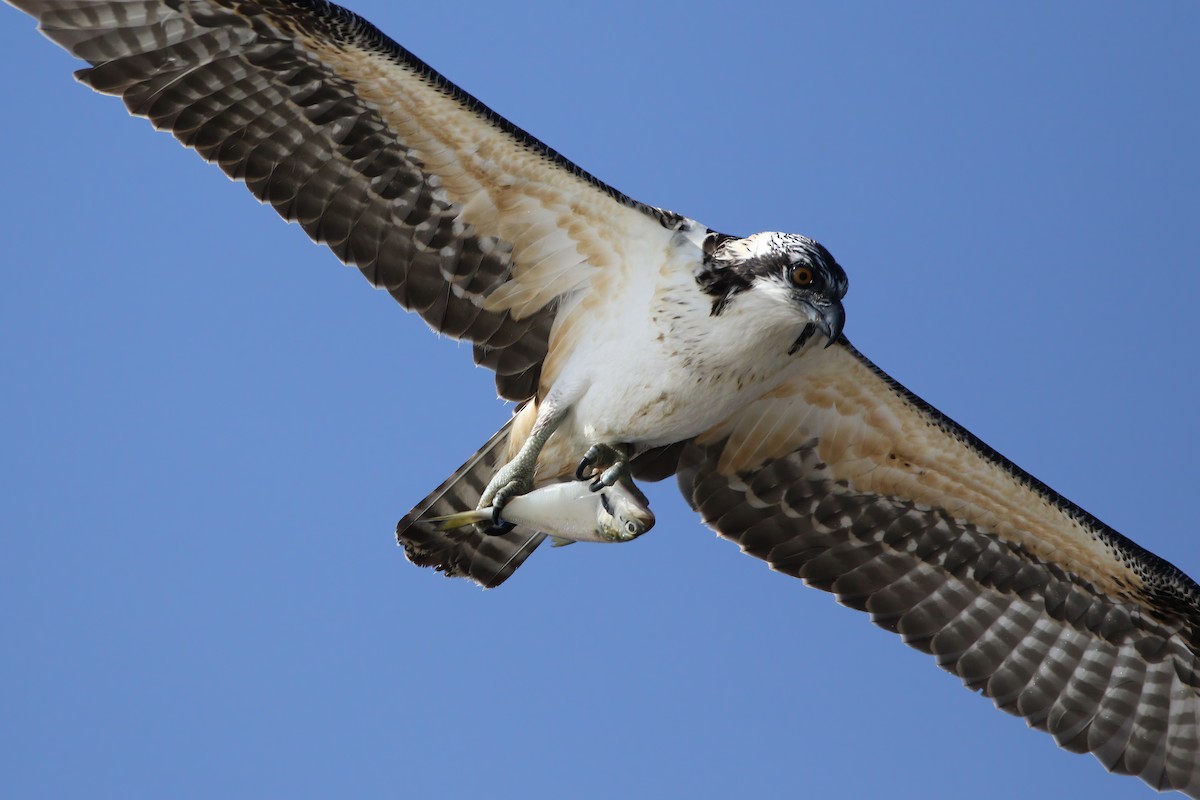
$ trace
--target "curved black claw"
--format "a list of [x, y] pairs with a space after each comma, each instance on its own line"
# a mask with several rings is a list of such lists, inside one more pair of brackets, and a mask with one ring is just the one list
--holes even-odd
[[590, 486], [591, 491], [598, 491], [605, 486], [611, 486], [627, 469], [628, 452], [625, 447], [597, 443], [590, 446], [575, 471], [575, 479], [581, 481], [594, 479]]
[[584, 455], [575, 472], [575, 478], [580, 481], [587, 480], [589, 476], [596, 475], [615, 459], [618, 455], [612, 447], [598, 443], [590, 446]]
[[515, 529], [516, 524], [502, 519], [500, 516], [500, 507], [494, 507], [492, 514], [492, 525], [485, 531], [489, 535], [496, 535], [494, 536], [504, 535]]
[[575, 480], [582, 481], [587, 478], [588, 473], [592, 466], [593, 460], [586, 455], [580, 462], [575, 471]]
[[606, 487], [613, 486], [624, 478], [628, 476], [629, 470], [628, 463], [623, 457], [619, 457], [615, 462], [596, 477], [589, 487], [591, 491], [597, 492]]

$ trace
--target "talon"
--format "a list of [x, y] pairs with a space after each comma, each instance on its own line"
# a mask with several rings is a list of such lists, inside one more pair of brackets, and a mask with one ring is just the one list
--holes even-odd
[[[478, 533], [488, 536], [502, 536], [512, 531], [516, 526], [516, 524], [503, 519], [500, 514], [502, 506], [506, 504], [506, 500], [500, 500], [502, 501], [492, 504], [491, 517], [490, 522], [482, 522], [476, 523], [475, 528]], [[511, 499], [510, 495], [507, 499]]]
[[532, 474], [527, 474], [518, 466], [508, 465], [497, 473], [484, 491], [477, 506], [478, 510], [490, 507], [501, 508], [512, 498], [527, 493], [533, 489]]
[[511, 499], [531, 491], [533, 487], [517, 480], [513, 480], [501, 486], [495, 493], [491, 501], [494, 516], [499, 514], [499, 512]]
[[587, 478], [588, 471], [592, 465], [592, 461], [586, 455], [580, 462], [575, 471], [575, 480], [582, 481]]
[[501, 536], [509, 533], [517, 527], [515, 523], [508, 522], [503, 520], [498, 524], [494, 524], [485, 531], [486, 535], [493, 536]]
[[500, 513], [501, 508], [498, 506], [493, 506], [491, 527], [486, 530], [487, 535], [503, 535], [508, 533], [515, 529], [516, 524], [505, 520], [501, 518]]
[[597, 491], [606, 486], [611, 486], [627, 474], [628, 468], [629, 448], [623, 445], [610, 445], [597, 443], [590, 446], [575, 471], [575, 478], [580, 481], [595, 478], [590, 485], [591, 491]]
[[590, 485], [590, 490], [594, 492], [599, 491], [604, 488], [613, 486], [623, 479], [628, 474], [628, 463], [622, 460], [619, 460], [611, 466], [603, 471]]
[[585, 480], [591, 474], [596, 474], [593, 472], [589, 473], [589, 471], [597, 467], [597, 464], [603, 460], [611, 461], [615, 454], [611, 448], [605, 445], [599, 444], [594, 444], [589, 447], [577, 468], [575, 474], [576, 480]]
[[502, 536], [510, 532], [517, 527], [515, 523], [505, 521], [501, 521], [498, 525], [493, 523], [483, 522], [477, 523], [475, 526], [476, 531], [481, 534], [487, 536]]
[[478, 532], [487, 535], [503, 535], [513, 530], [517, 525], [502, 519], [501, 513], [505, 505], [512, 499], [528, 492], [532, 489], [531, 482], [523, 479], [518, 470], [512, 472], [518, 476], [505, 480], [505, 470], [501, 470], [485, 490], [478, 505], [479, 509], [491, 508], [492, 519], [490, 523], [481, 522], [476, 525]]
[[628, 474], [628, 463], [624, 460], [619, 460], [601, 474], [601, 481], [607, 486], [613, 486]]

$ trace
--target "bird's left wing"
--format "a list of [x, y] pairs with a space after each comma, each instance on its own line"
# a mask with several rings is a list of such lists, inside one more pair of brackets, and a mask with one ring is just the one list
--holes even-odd
[[1131, 542], [1027, 474], [884, 374], [843, 339], [828, 349], [813, 349], [797, 360], [789, 382], [677, 451], [678, 481], [685, 496], [710, 526], [777, 570], [834, 593], [842, 603], [869, 612], [877, 625], [900, 634], [906, 643], [936, 656], [940, 665], [1008, 711], [1051, 733], [1065, 749], [1095, 754], [1110, 771], [1138, 775], [1155, 787], [1200, 795], [1200, 588], [1182, 572]]
[[618, 294], [629, 271], [666, 249], [680, 217], [637, 202], [606, 185], [471, 97], [360, 17], [323, 0], [7, 0], [36, 18], [45, 35], [91, 65], [76, 76], [97, 91], [121, 96], [130, 112], [166, 129], [308, 233], [442, 333], [474, 342], [476, 361], [496, 371], [500, 395], [518, 401], [533, 395], [556, 340], [552, 331], [571, 329], [570, 320], [558, 319], [563, 297], [593, 291]]

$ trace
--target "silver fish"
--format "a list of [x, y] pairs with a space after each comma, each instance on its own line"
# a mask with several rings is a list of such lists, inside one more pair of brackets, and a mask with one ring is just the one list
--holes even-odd
[[642, 496], [619, 483], [593, 492], [587, 481], [571, 481], [547, 485], [511, 499], [501, 511], [491, 507], [428, 519], [444, 531], [482, 523], [501, 527], [506, 523], [524, 526], [551, 535], [556, 546], [578, 542], [627, 542], [640, 536], [654, 526], [655, 518]]

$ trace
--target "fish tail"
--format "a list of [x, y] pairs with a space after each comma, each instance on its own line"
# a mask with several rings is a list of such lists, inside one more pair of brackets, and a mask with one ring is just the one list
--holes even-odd
[[448, 515], [424, 518], [425, 522], [433, 524], [438, 531], [451, 531], [481, 522], [492, 522], [492, 515], [491, 511], [472, 510]]

